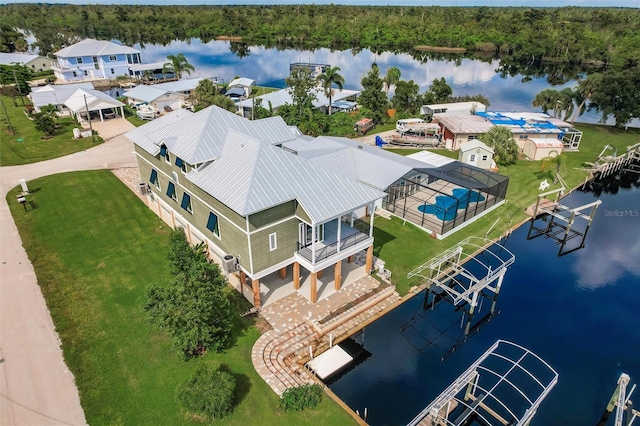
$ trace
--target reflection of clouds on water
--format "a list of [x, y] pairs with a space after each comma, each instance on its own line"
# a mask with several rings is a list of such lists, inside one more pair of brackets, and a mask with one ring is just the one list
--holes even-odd
[[[545, 78], [535, 78], [523, 84], [521, 76], [501, 78], [496, 72], [499, 66], [499, 61], [486, 62], [464, 58], [458, 61], [446, 60], [428, 60], [423, 63], [407, 54], [396, 54], [389, 52], [377, 54], [365, 49], [355, 54], [350, 50], [339, 51], [322, 48], [314, 51], [282, 50], [253, 46], [249, 48], [250, 54], [240, 60], [230, 49], [231, 43], [224, 41], [212, 41], [205, 44], [196, 39], [189, 42], [175, 41], [165, 46], [148, 44], [142, 48], [138, 45], [134, 46], [142, 51], [143, 62], [164, 62], [167, 55], [183, 53], [196, 70], [191, 77], [218, 77], [227, 82], [236, 75], [254, 79], [258, 85], [281, 87], [289, 73], [289, 63], [306, 62], [326, 64], [340, 67], [340, 73], [345, 79], [344, 89], [361, 90], [361, 80], [369, 71], [374, 61], [379, 67], [381, 76], [385, 75], [388, 68], [397, 67], [401, 72], [401, 79], [406, 81], [413, 80], [420, 88], [421, 93], [427, 90], [434, 79], [443, 77], [452, 88], [454, 96], [483, 94], [491, 101], [490, 109], [498, 111], [532, 111], [537, 109], [530, 105], [536, 94], [545, 89], [551, 87]], [[596, 123], [599, 117], [593, 112], [581, 116], [578, 121]], [[562, 86], [552, 86], [556, 90], [575, 86], [576, 82], [572, 81]], [[633, 120], [633, 126], [638, 125], [638, 120]]]
[[[577, 259], [573, 266], [574, 271], [577, 275], [579, 286], [587, 288], [597, 288], [616, 282], [622, 275], [628, 272], [636, 276], [640, 276], [640, 217], [628, 217], [606, 216], [603, 210], [598, 212], [597, 216], [594, 220], [600, 228], [597, 233], [588, 234], [585, 244], [585, 248], [576, 252]], [[615, 248], [611, 248], [611, 241], [615, 241]]]

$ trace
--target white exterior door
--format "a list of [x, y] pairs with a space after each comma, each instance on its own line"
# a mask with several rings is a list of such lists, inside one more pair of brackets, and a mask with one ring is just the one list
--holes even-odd
[[477, 154], [470, 154], [468, 163], [475, 166], [476, 164], [477, 166]]

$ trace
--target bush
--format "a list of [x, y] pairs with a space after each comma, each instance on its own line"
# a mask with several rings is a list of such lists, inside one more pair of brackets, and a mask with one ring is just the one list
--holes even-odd
[[231, 411], [234, 399], [235, 383], [234, 377], [229, 373], [225, 371], [215, 370], [210, 366], [206, 364], [201, 364], [197, 369], [192, 377], [180, 385], [176, 391], [176, 400], [187, 410], [192, 413], [203, 416], [209, 419], [218, 419], [228, 415]]
[[283, 394], [280, 403], [280, 407], [286, 411], [300, 411], [309, 408], [313, 408], [317, 406], [322, 399], [322, 387], [318, 384], [307, 384], [302, 386], [287, 389]]

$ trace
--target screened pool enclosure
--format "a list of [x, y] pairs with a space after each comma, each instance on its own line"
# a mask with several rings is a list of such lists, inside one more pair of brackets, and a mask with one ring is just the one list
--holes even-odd
[[384, 208], [394, 214], [439, 235], [444, 235], [505, 200], [509, 177], [458, 162], [452, 162], [441, 167], [416, 169], [392, 185], [388, 188]]

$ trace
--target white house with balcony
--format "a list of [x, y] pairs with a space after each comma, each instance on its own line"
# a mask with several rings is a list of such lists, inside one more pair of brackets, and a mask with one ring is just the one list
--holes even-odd
[[130, 47], [117, 44], [109, 41], [89, 39], [85, 40], [64, 48], [54, 54], [58, 60], [52, 67], [57, 79], [63, 82], [69, 82], [88, 81], [115, 78], [119, 76], [130, 76], [130, 65], [141, 63], [140, 51]]

